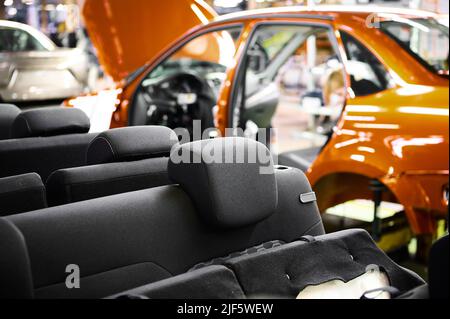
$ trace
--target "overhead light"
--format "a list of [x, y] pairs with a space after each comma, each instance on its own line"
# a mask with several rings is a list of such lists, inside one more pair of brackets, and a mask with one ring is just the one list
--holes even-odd
[[363, 129], [373, 129], [392, 130], [397, 130], [401, 127], [397, 124], [381, 124], [373, 123], [375, 124], [363, 123], [358, 123], [354, 124], [355, 129], [356, 128]]
[[244, 1], [242, 0], [215, 0], [214, 2], [214, 6], [219, 7], [228, 8], [232, 8], [236, 7]]
[[15, 16], [17, 13], [17, 9], [15, 8], [10, 8], [7, 10], [7, 14], [10, 16]]
[[4, 0], [4, 6], [6, 7], [14, 5], [13, 4], [13, 0]]

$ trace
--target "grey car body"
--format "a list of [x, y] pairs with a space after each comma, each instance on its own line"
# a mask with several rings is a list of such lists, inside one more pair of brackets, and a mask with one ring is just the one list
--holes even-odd
[[83, 50], [58, 48], [51, 40], [39, 31], [25, 24], [0, 20], [0, 101], [13, 102], [39, 101], [57, 99], [63, 99], [81, 94], [86, 90], [89, 70], [88, 56]]

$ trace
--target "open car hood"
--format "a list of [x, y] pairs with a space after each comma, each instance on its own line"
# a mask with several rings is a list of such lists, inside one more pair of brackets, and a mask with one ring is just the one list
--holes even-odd
[[97, 50], [99, 60], [107, 73], [112, 76], [115, 81], [120, 81], [132, 72], [145, 64], [167, 46], [194, 26], [207, 23], [217, 15], [211, 7], [201, 0], [166, 0], [162, 1], [156, 0], [85, 0], [82, 11], [86, 27], [93, 44]]

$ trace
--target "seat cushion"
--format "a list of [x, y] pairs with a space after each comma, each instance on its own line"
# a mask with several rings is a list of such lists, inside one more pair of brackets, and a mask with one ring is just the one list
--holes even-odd
[[110, 299], [124, 299], [137, 298], [156, 299], [241, 299], [246, 298], [232, 271], [223, 266], [210, 266], [201, 269], [177, 276], [163, 280], [144, 286], [136, 288], [107, 298]]
[[69, 134], [77, 134], [89, 132], [90, 126], [90, 121], [86, 114], [82, 111], [74, 108], [49, 107], [24, 111], [17, 116], [11, 128], [11, 137], [14, 138], [41, 137], [62, 135]]
[[39, 175], [35, 173], [26, 174], [12, 177], [0, 178], [0, 216], [4, 216], [41, 209], [47, 207], [45, 189], [42, 181]]
[[258, 253], [229, 260], [224, 264], [234, 271], [247, 297], [260, 297], [264, 296], [288, 298], [294, 298], [307, 286], [316, 285], [335, 280], [347, 282], [364, 274], [372, 267], [377, 267], [385, 271], [389, 278], [391, 285], [401, 292], [405, 292], [422, 285], [426, 283], [418, 275], [406, 270], [395, 263], [380, 250], [367, 232], [363, 230], [348, 230], [331, 234], [308, 238]]

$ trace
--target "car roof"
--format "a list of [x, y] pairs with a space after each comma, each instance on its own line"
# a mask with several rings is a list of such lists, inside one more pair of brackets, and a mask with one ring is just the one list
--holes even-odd
[[235, 20], [265, 18], [280, 15], [307, 15], [311, 18], [327, 18], [332, 19], [336, 17], [340, 17], [344, 18], [348, 16], [361, 15], [367, 15], [375, 13], [382, 14], [380, 13], [405, 16], [420, 18], [427, 18], [436, 17], [436, 14], [427, 11], [401, 8], [384, 7], [368, 5], [367, 6], [323, 5], [319, 5], [315, 6], [299, 6], [283, 7], [259, 9], [245, 11], [223, 15], [216, 18], [211, 22], [225, 22]]

